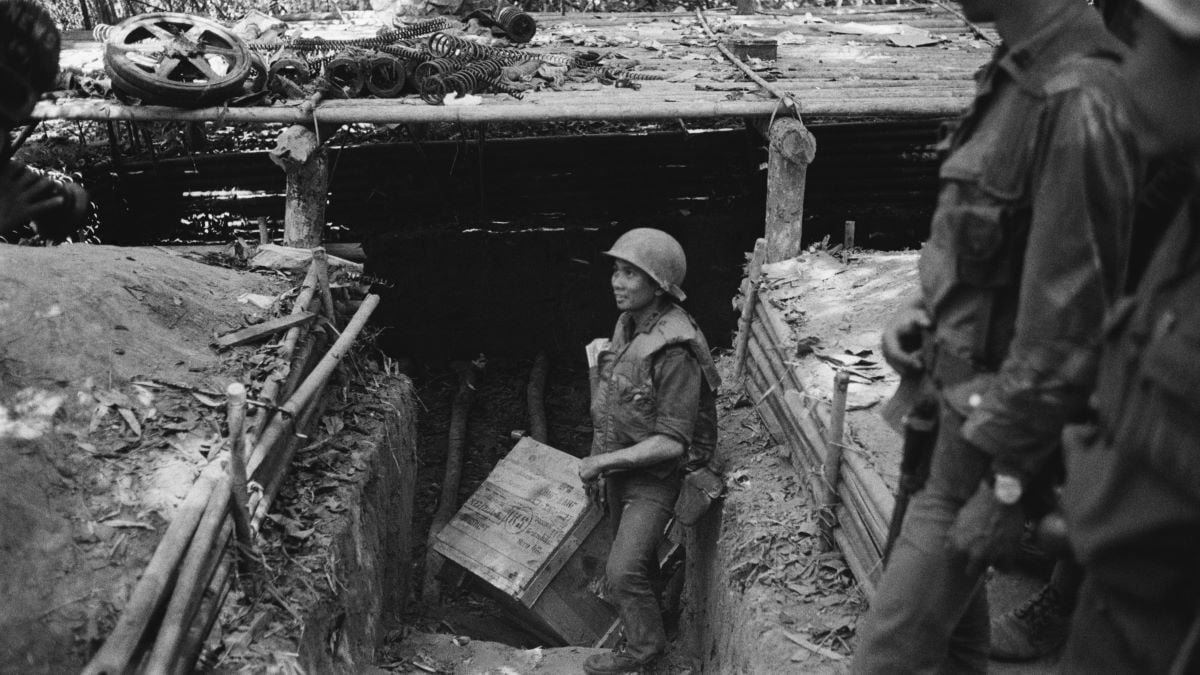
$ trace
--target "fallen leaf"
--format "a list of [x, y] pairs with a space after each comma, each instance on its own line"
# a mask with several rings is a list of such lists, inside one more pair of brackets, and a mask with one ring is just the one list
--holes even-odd
[[133, 432], [138, 437], [142, 437], [142, 427], [135, 414], [131, 409], [123, 407], [117, 407], [118, 412]]
[[131, 528], [144, 529], [150, 531], [155, 531], [155, 529], [152, 525], [143, 522], [120, 519], [114, 519], [101, 522], [100, 524], [114, 528]]
[[197, 392], [192, 392], [193, 397], [205, 406], [217, 408], [223, 406], [224, 402]]

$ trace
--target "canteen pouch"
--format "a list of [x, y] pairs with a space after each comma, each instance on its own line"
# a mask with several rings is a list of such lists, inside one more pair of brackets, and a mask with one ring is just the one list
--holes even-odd
[[676, 520], [681, 525], [689, 527], [694, 526], [708, 511], [713, 503], [724, 495], [725, 486], [723, 477], [707, 467], [702, 467], [685, 473], [674, 510]]

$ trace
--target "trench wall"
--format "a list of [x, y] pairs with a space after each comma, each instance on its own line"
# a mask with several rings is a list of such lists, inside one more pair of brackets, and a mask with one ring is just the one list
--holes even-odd
[[301, 663], [311, 673], [360, 673], [375, 661], [376, 649], [383, 639], [389, 616], [405, 607], [410, 591], [408, 585], [413, 537], [412, 519], [416, 477], [416, 401], [410, 380], [405, 378], [388, 396], [385, 418], [376, 430], [366, 451], [360, 455], [363, 469], [355, 475], [359, 478], [342, 489], [343, 502], [348, 507], [331, 543], [332, 570], [327, 571], [339, 593], [326, 593], [323, 599], [303, 612], [305, 620], [299, 647]]

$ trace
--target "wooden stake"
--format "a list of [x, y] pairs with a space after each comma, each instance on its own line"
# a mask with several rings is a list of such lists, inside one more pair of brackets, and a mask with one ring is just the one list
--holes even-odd
[[259, 241], [260, 245], [271, 243], [269, 230], [268, 219], [266, 216], [260, 216], [257, 220], [259, 235]]
[[316, 270], [318, 294], [322, 304], [322, 314], [336, 330], [336, 315], [330, 288], [327, 253], [325, 247], [314, 247], [312, 251], [312, 265]]
[[758, 298], [762, 264], [766, 254], [767, 240], [759, 237], [756, 241], [747, 271], [747, 278], [748, 284], [745, 298], [742, 305], [738, 325], [737, 341], [735, 345], [735, 366], [734, 381], [739, 383], [743, 380], [747, 355], [747, 349], [751, 334], [751, 324], [753, 317], [754, 308]]
[[527, 405], [530, 421], [530, 435], [539, 442], [548, 444], [548, 427], [545, 408], [544, 393], [550, 365], [549, 359], [546, 353], [543, 351], [538, 353], [532, 366], [526, 393]]
[[848, 264], [850, 261], [850, 250], [855, 246], [855, 231], [856, 223], [852, 220], [847, 220], [844, 224], [844, 237], [842, 254], [844, 263]]
[[247, 480], [245, 456], [245, 437], [244, 428], [246, 387], [236, 381], [227, 387], [227, 410], [230, 439], [230, 457], [229, 470], [230, 484], [233, 506], [233, 518], [238, 546], [239, 571], [243, 578], [249, 579], [253, 571], [257, 566], [257, 556], [249, 524]]
[[822, 543], [826, 551], [832, 550], [834, 543], [832, 535], [835, 520], [833, 510], [838, 500], [837, 492], [844, 442], [844, 422], [849, 376], [845, 371], [839, 370], [835, 376], [833, 401], [827, 440], [827, 450], [823, 464], [824, 490], [822, 522], [823, 537]]

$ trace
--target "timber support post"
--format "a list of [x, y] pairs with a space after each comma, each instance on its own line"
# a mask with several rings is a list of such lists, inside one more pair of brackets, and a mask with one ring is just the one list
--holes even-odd
[[280, 134], [275, 146], [269, 153], [271, 160], [285, 171], [287, 179], [283, 245], [300, 248], [312, 248], [321, 245], [329, 185], [329, 165], [328, 154], [313, 130], [301, 125], [293, 125]]
[[772, 123], [767, 135], [769, 152], [767, 183], [766, 214], [767, 263], [777, 262], [795, 257], [801, 250], [802, 224], [807, 170], [816, 153], [816, 140], [800, 120], [789, 117], [780, 117]]

